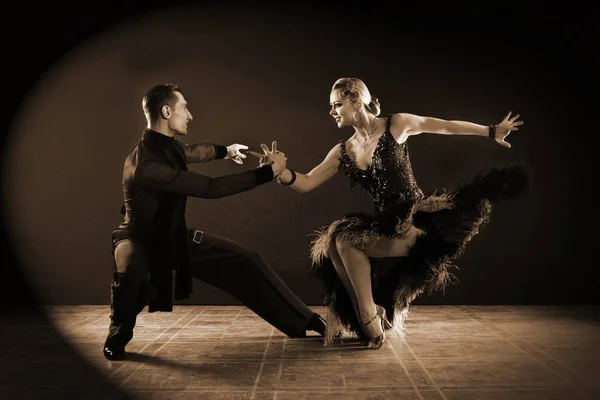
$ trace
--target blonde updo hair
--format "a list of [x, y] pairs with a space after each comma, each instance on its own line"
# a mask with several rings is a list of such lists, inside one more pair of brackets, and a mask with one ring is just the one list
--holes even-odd
[[358, 103], [365, 106], [366, 110], [376, 116], [380, 115], [381, 109], [380, 104], [377, 98], [372, 96], [371, 95], [367, 87], [363, 81], [357, 78], [345, 77], [337, 80], [330, 91], [336, 90], [340, 90], [340, 96], [342, 100], [348, 98], [354, 103]]

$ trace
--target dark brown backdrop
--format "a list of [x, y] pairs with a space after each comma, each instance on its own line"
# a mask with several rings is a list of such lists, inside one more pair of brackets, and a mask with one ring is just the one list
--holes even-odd
[[[105, 14], [89, 15], [89, 26], [80, 21], [73, 29], [40, 31], [37, 59], [24, 65], [19, 71], [44, 71], [29, 92], [35, 73], [14, 88], [13, 106], [19, 107], [5, 142], [4, 187], [6, 230], [12, 250], [29, 283], [42, 302], [60, 304], [108, 304], [111, 272], [110, 233], [120, 219], [122, 162], [129, 148], [135, 144], [145, 124], [141, 110], [141, 96], [150, 85], [168, 80], [182, 85], [194, 117], [187, 142], [244, 143], [254, 147], [275, 139], [289, 158], [289, 166], [305, 173], [318, 163], [338, 139], [349, 136], [351, 131], [337, 129], [328, 113], [328, 89], [339, 76], [360, 76], [381, 101], [383, 113], [407, 112], [488, 124], [500, 121], [509, 110], [520, 113], [526, 125], [509, 138], [514, 147], [509, 151], [483, 138], [422, 135], [409, 140], [417, 180], [427, 192], [463, 181], [480, 168], [496, 163], [524, 160], [537, 168], [536, 179], [528, 196], [496, 206], [491, 223], [474, 240], [460, 263], [459, 283], [442, 294], [420, 298], [417, 303], [465, 304], [598, 303], [598, 269], [591, 267], [595, 238], [584, 232], [598, 224], [592, 189], [591, 106], [585, 96], [593, 92], [586, 25], [570, 26], [561, 22], [558, 14], [525, 6], [525, 10], [482, 13], [472, 9], [459, 12], [442, 9], [430, 14], [407, 6], [401, 10], [366, 8], [365, 4], [349, 3], [350, 10], [261, 9], [212, 7], [175, 9], [140, 15], [98, 32]], [[189, 200], [188, 225], [222, 235], [258, 249], [297, 294], [311, 305], [319, 302], [320, 286], [307, 272], [310, 233], [349, 210], [370, 210], [370, 202], [362, 191], [351, 192], [347, 181], [340, 175], [319, 190], [303, 195], [275, 184], [222, 200]], [[190, 303], [230, 304], [233, 299], [199, 282]], [[255, 166], [222, 161], [190, 167], [195, 171], [216, 176]], [[73, 46], [79, 31], [96, 33]], [[49, 68], [42, 63], [61, 55]], [[44, 42], [54, 52], [44, 56]], [[50, 39], [65, 40], [62, 48]], [[4, 264], [12, 266], [8, 252]]]

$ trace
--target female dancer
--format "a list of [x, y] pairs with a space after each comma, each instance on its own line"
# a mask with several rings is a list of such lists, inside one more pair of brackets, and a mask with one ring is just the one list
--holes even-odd
[[[468, 183], [446, 193], [425, 196], [415, 181], [409, 157], [407, 140], [410, 136], [425, 133], [464, 135], [477, 135], [490, 138], [510, 149], [505, 138], [523, 122], [509, 113], [499, 124], [486, 126], [464, 121], [451, 121], [402, 113], [379, 118], [380, 104], [359, 78], [342, 78], [335, 81], [330, 94], [331, 114], [339, 128], [350, 126], [355, 132], [347, 141], [340, 140], [320, 164], [304, 175], [287, 168], [278, 178], [279, 182], [303, 193], [315, 189], [333, 176], [341, 167], [351, 182], [351, 188], [357, 183], [372, 197], [375, 209], [373, 214], [356, 213], [347, 215], [323, 228], [311, 245], [312, 270], [324, 285], [324, 301], [329, 307], [325, 345], [330, 343], [343, 327], [359, 336], [363, 345], [375, 349], [380, 348], [385, 340], [385, 330], [395, 326], [401, 332], [409, 304], [422, 292], [443, 289], [451, 277], [449, 269], [482, 224], [488, 221], [492, 203], [518, 195], [527, 188], [529, 180], [527, 170], [521, 166], [509, 166], [481, 172]], [[393, 267], [380, 275], [370, 264], [378, 258], [392, 259]]]

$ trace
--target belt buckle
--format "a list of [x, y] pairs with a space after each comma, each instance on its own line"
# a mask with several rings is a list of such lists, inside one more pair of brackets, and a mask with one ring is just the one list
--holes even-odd
[[203, 237], [204, 232], [199, 230], [195, 230], [194, 233], [192, 240], [194, 242], [198, 244], [200, 244]]

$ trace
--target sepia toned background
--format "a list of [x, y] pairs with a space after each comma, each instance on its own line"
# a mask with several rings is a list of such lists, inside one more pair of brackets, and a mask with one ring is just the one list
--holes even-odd
[[[3, 264], [22, 272], [36, 299], [45, 304], [108, 304], [111, 274], [110, 234], [120, 220], [122, 164], [127, 153], [136, 143], [145, 125], [140, 98], [150, 86], [164, 81], [181, 85], [194, 118], [184, 142], [243, 143], [255, 148], [276, 139], [292, 168], [305, 173], [320, 162], [337, 140], [351, 136], [351, 129], [337, 129], [328, 113], [329, 89], [337, 77], [361, 77], [382, 104], [382, 114], [404, 112], [487, 124], [499, 122], [509, 110], [519, 114], [526, 124], [508, 139], [514, 148], [508, 150], [484, 138], [423, 135], [408, 139], [416, 178], [425, 192], [455, 186], [482, 168], [501, 163], [523, 160], [538, 171], [528, 195], [496, 206], [492, 220], [471, 243], [456, 272], [460, 282], [441, 293], [419, 298], [415, 304], [597, 304], [599, 270], [592, 267], [596, 238], [585, 231], [598, 225], [597, 208], [592, 192], [594, 179], [590, 92], [592, 65], [586, 62], [590, 49], [569, 26], [556, 27], [559, 14], [541, 14], [533, 9], [499, 15], [495, 25], [474, 10], [450, 14], [450, 9], [427, 15], [408, 6], [402, 10], [364, 8], [364, 4], [348, 3], [345, 9], [272, 8], [179, 6], [129, 14], [110, 25], [89, 13], [89, 26], [79, 20], [79, 35], [46, 31], [65, 43], [45, 58], [40, 44], [36, 55], [47, 64], [27, 63], [23, 68], [37, 68], [9, 98], [15, 110], [4, 141], [3, 191], [5, 231], [10, 249]], [[352, 190], [341, 173], [317, 191], [302, 195], [273, 183], [223, 200], [189, 199], [187, 212], [188, 226], [222, 235], [259, 250], [288, 285], [308, 304], [320, 304], [320, 286], [308, 271], [310, 234], [348, 211], [371, 211], [371, 204], [364, 191]], [[242, 166], [226, 160], [190, 166], [191, 170], [214, 177], [255, 167], [253, 159]], [[234, 304], [235, 299], [198, 281], [189, 304]]]

